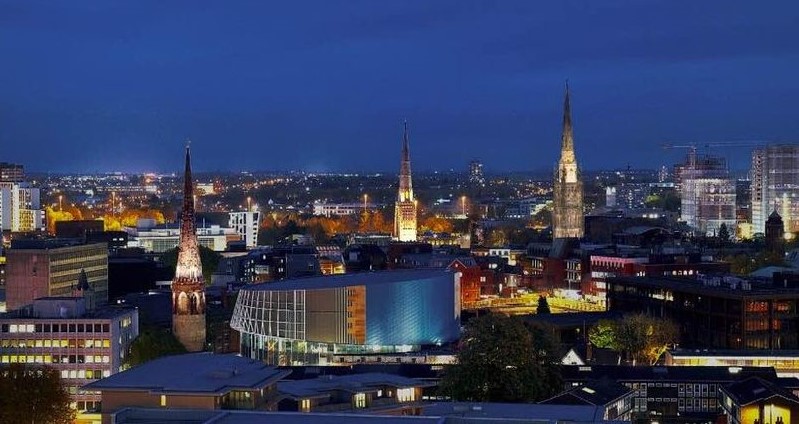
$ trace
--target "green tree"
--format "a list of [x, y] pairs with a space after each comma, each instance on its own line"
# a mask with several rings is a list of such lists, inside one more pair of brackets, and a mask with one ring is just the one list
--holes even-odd
[[549, 307], [547, 298], [544, 296], [540, 296], [538, 299], [538, 305], [537, 303], [536, 313], [539, 314], [550, 314], [551, 312], [550, 307]]
[[160, 357], [178, 354], [186, 353], [186, 349], [175, 337], [171, 331], [158, 328], [149, 328], [142, 331], [136, 340], [132, 343], [126, 366], [135, 366]]
[[593, 346], [600, 348], [605, 348], [616, 349], [616, 323], [611, 320], [604, 319], [597, 322], [588, 332], [588, 339]]
[[543, 330], [535, 328], [528, 329], [520, 319], [498, 314], [489, 314], [470, 320], [466, 327], [457, 356], [456, 364], [449, 366], [445, 371], [440, 387], [441, 393], [459, 401], [510, 402], [528, 402], [542, 400], [558, 392], [561, 387], [559, 371], [555, 364], [554, 351]]
[[[218, 267], [221, 258], [220, 254], [205, 246], [199, 246], [200, 258], [202, 265], [204, 279], [207, 285], [211, 283], [211, 277]], [[165, 252], [162, 257], [162, 262], [168, 267], [174, 271], [177, 263], [178, 249], [174, 248]]]
[[628, 359], [632, 361], [634, 365], [640, 362], [654, 364], [666, 350], [669, 346], [677, 342], [679, 337], [678, 327], [670, 320], [654, 318], [642, 313], [625, 315], [617, 324], [615, 330], [617, 348], [625, 353]]
[[11, 364], [0, 369], [0, 423], [9, 423], [69, 424], [73, 422], [76, 413], [70, 407], [70, 396], [62, 384], [58, 371], [50, 367], [30, 364]]

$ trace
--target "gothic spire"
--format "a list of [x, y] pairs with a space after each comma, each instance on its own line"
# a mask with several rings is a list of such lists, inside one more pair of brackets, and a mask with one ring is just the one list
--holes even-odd
[[404, 130], [403, 133], [402, 162], [410, 162], [409, 149], [409, 145], [408, 124], [406, 119], [403, 125]]
[[574, 145], [570, 106], [570, 95], [568, 79], [565, 84], [565, 91], [563, 115], [562, 143], [561, 152], [561, 160], [574, 161]]
[[188, 141], [186, 145], [185, 163], [184, 180], [184, 189], [183, 214], [187, 213], [194, 214], [194, 189], [191, 172], [190, 141]]

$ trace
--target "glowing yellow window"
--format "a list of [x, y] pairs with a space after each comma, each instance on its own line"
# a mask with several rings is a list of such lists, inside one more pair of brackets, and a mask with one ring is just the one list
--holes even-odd
[[166, 407], [167, 405], [166, 395], [161, 395], [160, 398], [160, 406], [162, 407]]

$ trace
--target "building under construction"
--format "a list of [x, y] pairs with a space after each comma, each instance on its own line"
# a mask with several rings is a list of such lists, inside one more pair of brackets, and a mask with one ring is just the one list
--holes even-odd
[[685, 163], [675, 166], [675, 181], [681, 196], [681, 220], [694, 229], [696, 235], [718, 235], [722, 223], [727, 227], [729, 234], [735, 234], [736, 226], [736, 185], [735, 180], [731, 178], [726, 160], [720, 156], [704, 155], [697, 154], [696, 148], [691, 148], [686, 158]]
[[764, 233], [766, 221], [771, 213], [776, 210], [783, 219], [785, 231], [790, 234], [799, 230], [799, 144], [784, 144], [782, 145], [773, 145], [763, 148], [754, 150], [752, 155], [751, 176], [752, 183], [751, 190], [751, 203], [753, 231], [757, 233]]

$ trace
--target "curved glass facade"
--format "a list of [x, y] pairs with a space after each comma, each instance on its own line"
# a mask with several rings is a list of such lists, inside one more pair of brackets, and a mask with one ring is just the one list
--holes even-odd
[[445, 271], [400, 271], [344, 275], [335, 278], [321, 277], [262, 284], [241, 290], [230, 325], [241, 333], [241, 355], [278, 365], [324, 364], [335, 354], [401, 353], [419, 350], [422, 345], [442, 344], [456, 340], [459, 336], [460, 320], [459, 274]]

